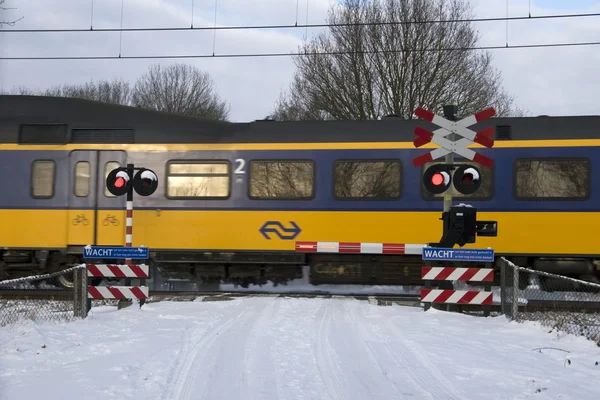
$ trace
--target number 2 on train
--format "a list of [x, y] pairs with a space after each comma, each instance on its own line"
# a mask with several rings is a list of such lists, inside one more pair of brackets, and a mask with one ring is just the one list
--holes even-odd
[[246, 163], [244, 159], [239, 158], [234, 161], [235, 166], [236, 165], [234, 172], [236, 174], [245, 174], [245, 163]]

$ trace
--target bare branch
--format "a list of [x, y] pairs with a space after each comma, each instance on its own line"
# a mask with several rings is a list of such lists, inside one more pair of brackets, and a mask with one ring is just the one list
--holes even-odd
[[10, 21], [12, 20], [5, 20], [4, 17], [5, 11], [17, 9], [15, 8], [10, 8], [6, 6], [5, 5], [5, 4], [7, 0], [0, 0], [0, 11], [3, 16], [3, 17], [0, 17], [0, 27], [5, 26], [3, 25], [13, 26], [19, 21], [23, 19], [25, 17], [21, 17], [17, 19]]
[[131, 84], [121, 79], [93, 81], [83, 84], [68, 84], [43, 90], [36, 90], [24, 87], [16, 87], [9, 94], [22, 95], [35, 95], [78, 98], [99, 101], [107, 103], [135, 106], [143, 108], [200, 117], [215, 120], [226, 120], [229, 112], [227, 104], [219, 99], [209, 75], [188, 65], [177, 64], [166, 67], [155, 65], [151, 66], [148, 71], [140, 77], [132, 89]]
[[192, 66], [181, 64], [175, 64], [165, 67], [157, 64], [150, 67], [148, 72], [142, 75], [136, 82], [133, 95], [133, 103], [137, 106], [150, 109], [199, 117], [216, 120], [227, 120], [229, 110], [225, 101], [221, 101], [217, 94], [209, 74], [201, 71]]
[[118, 79], [113, 79], [112, 81], [102, 80], [95, 82], [93, 80], [84, 84], [67, 84], [53, 87], [43, 90], [35, 90], [24, 87], [18, 87], [13, 89], [11, 94], [20, 95], [33, 95], [63, 97], [78, 98], [105, 102], [114, 104], [131, 105], [131, 90], [128, 82]]
[[[273, 114], [276, 119], [376, 119], [392, 113], [408, 120], [412, 118], [414, 109], [420, 106], [440, 113], [444, 104], [457, 104], [462, 115], [492, 106], [497, 109], [497, 114], [503, 116], [524, 112], [513, 108], [514, 99], [502, 90], [500, 73], [493, 68], [490, 54], [486, 52], [465, 51], [455, 49], [477, 47], [479, 35], [470, 22], [406, 24], [347, 25], [352, 23], [401, 22], [414, 22], [430, 20], [468, 20], [474, 16], [467, 0], [344, 0], [329, 9], [328, 23], [336, 24], [299, 47], [299, 56], [295, 57], [296, 72], [288, 91], [280, 95]], [[325, 55], [305, 55], [309, 52], [329, 53]]]

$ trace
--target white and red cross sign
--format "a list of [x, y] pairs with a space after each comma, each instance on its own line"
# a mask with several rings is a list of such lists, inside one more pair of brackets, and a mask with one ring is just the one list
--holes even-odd
[[[478, 132], [474, 131], [466, 127], [488, 119], [495, 115], [495, 110], [491, 108], [486, 109], [464, 118], [458, 121], [451, 121], [419, 107], [415, 110], [414, 114], [420, 118], [431, 122], [441, 127], [433, 132], [420, 127], [415, 127], [415, 133], [418, 137], [413, 142], [417, 148], [431, 142], [441, 147], [431, 151], [413, 159], [414, 166], [420, 166], [426, 163], [437, 159], [450, 153], [454, 153], [489, 168], [493, 165], [493, 160], [474, 151], [466, 147], [473, 143], [477, 143], [488, 148], [493, 147], [494, 143], [492, 137], [495, 130], [491, 127], [486, 128]], [[460, 140], [452, 141], [445, 137], [452, 133], [456, 133], [462, 137]]]

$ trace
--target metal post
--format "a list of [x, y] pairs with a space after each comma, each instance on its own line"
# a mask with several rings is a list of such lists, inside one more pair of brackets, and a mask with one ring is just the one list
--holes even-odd
[[85, 286], [84, 291], [85, 289], [86, 307], [86, 316], [91, 311], [92, 305], [92, 300], [88, 295], [88, 286], [91, 286], [92, 280], [91, 282], [91, 277], [88, 277], [88, 274], [87, 263], [84, 272], [84, 276]]
[[86, 319], [88, 313], [87, 302], [87, 265], [86, 268], [78, 268], [74, 270], [74, 317]]
[[512, 319], [514, 320], [518, 320], [518, 310], [519, 288], [519, 267], [515, 265], [515, 266], [510, 265], [513, 272], [513, 280], [512, 284], [513, 288], [513, 299], [511, 307], [512, 307], [511, 311]]
[[[132, 222], [133, 214], [133, 188], [134, 168], [134, 164], [127, 164], [127, 173], [129, 177], [131, 183], [127, 192], [126, 199], [126, 224], [125, 243], [125, 247], [132, 247], [132, 232], [133, 226]], [[131, 286], [131, 279], [126, 277], [125, 282], [125, 286]], [[128, 266], [131, 266], [132, 260], [127, 258], [124, 263]], [[128, 299], [127, 302], [132, 301], [132, 299]]]
[[[126, 199], [126, 228], [125, 243], [125, 247], [132, 247], [132, 228], [133, 206], [133, 184], [131, 184], [127, 192]], [[127, 172], [130, 178], [130, 182], [133, 182], [134, 170], [134, 164], [127, 164]], [[126, 259], [125, 262], [127, 266], [131, 266], [131, 259]], [[126, 285], [130, 285], [130, 279], [126, 279]]]
[[[443, 105], [443, 110], [445, 118], [451, 121], [456, 121], [456, 116], [457, 106], [453, 105]], [[443, 208], [443, 212], [448, 212], [452, 205], [452, 184], [449, 188], [444, 195]], [[445, 156], [445, 164], [454, 164], [454, 154], [455, 153], [451, 152]], [[455, 142], [455, 134], [453, 133], [448, 136], [449, 141]]]

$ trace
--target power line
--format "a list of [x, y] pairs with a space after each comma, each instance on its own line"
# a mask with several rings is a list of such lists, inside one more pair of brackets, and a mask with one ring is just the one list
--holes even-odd
[[461, 23], [468, 22], [493, 22], [527, 20], [552, 19], [593, 17], [599, 17], [600, 13], [583, 13], [581, 14], [557, 14], [551, 15], [529, 16], [499, 17], [466, 19], [433, 20], [413, 21], [389, 21], [367, 22], [348, 23], [296, 24], [264, 25], [257, 25], [209, 27], [185, 27], [143, 28], [93, 28], [85, 29], [81, 28], [77, 29], [0, 29], [0, 33], [66, 33], [89, 32], [125, 32], [183, 31], [206, 30], [239, 30], [262, 29], [275, 29], [324, 28], [354, 26], [403, 25], [436, 24]]
[[513, 45], [482, 46], [462, 48], [458, 47], [454, 48], [439, 48], [407, 50], [390, 50], [358, 51], [354, 52], [350, 51], [314, 52], [286, 53], [273, 53], [219, 54], [189, 55], [153, 55], [131, 56], [65, 56], [43, 57], [0, 57], [0, 60], [107, 60], [130, 59], [177, 59], [222, 58], [254, 58], [304, 56], [323, 56], [330, 55], [363, 54], [392, 53], [413, 52], [458, 51], [491, 50], [513, 49], [536, 48], [567, 47], [584, 46], [593, 46], [600, 45], [600, 41], [593, 42], [582, 42], [560, 43]]

